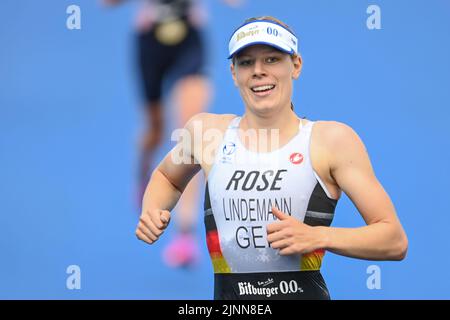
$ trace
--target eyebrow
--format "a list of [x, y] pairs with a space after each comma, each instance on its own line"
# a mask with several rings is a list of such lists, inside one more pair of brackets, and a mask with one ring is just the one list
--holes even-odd
[[[265, 49], [262, 49], [263, 53], [281, 53], [280, 51], [274, 48], [269, 48]], [[244, 53], [242, 53], [237, 55], [237, 58], [245, 57], [249, 57], [251, 55]]]

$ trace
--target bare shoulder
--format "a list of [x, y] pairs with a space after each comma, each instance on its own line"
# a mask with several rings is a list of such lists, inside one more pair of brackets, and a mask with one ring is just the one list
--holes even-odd
[[202, 131], [210, 129], [217, 129], [223, 132], [227, 127], [229, 123], [232, 119], [237, 116], [233, 114], [225, 114], [203, 113], [198, 113], [191, 118], [186, 125], [189, 129], [193, 129], [193, 126], [201, 125]]
[[215, 158], [215, 152], [222, 140], [226, 130], [231, 120], [237, 116], [232, 114], [199, 113], [191, 118], [186, 125], [186, 129], [189, 130], [191, 146], [189, 151], [193, 158], [200, 164], [204, 171], [206, 177], [208, 177], [210, 170]]
[[344, 123], [335, 121], [318, 121], [315, 136], [319, 142], [321, 149], [326, 155], [329, 168], [332, 175], [335, 179], [339, 179], [338, 172], [348, 172], [343, 169], [350, 168], [355, 171], [358, 168], [368, 173], [373, 172], [368, 152], [362, 140], [352, 127]]
[[315, 138], [319, 141], [321, 146], [329, 150], [335, 150], [336, 148], [349, 147], [354, 144], [358, 144], [362, 143], [362, 142], [359, 136], [352, 127], [347, 124], [341, 122], [335, 121], [316, 121], [314, 133]]

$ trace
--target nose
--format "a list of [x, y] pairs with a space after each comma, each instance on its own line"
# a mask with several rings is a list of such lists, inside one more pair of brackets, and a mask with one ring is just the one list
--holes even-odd
[[265, 71], [263, 62], [259, 59], [255, 59], [257, 60], [254, 63], [253, 73], [253, 77], [259, 77], [264, 76], [266, 75], [266, 71]]

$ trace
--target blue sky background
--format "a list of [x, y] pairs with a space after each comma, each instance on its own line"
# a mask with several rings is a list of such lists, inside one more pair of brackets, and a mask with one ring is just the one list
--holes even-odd
[[[213, 295], [213, 272], [205, 246], [201, 205], [198, 220], [198, 236], [202, 244], [202, 264], [195, 270], [174, 270], [166, 267], [161, 260], [161, 250], [174, 230], [170, 228], [166, 237], [151, 248], [136, 240], [134, 233], [138, 215], [134, 200], [134, 183], [137, 155], [137, 139], [143, 123], [134, 60], [135, 40], [132, 25], [137, 1], [109, 10], [99, 5], [99, 1], [29, 1], [2, 0], [0, 7], [0, 299], [211, 299]], [[270, 14], [286, 22], [297, 32], [304, 63], [301, 78], [295, 84], [294, 104], [299, 114], [313, 120], [337, 120], [352, 126], [366, 144], [377, 176], [390, 195], [409, 237], [408, 257], [403, 262], [374, 262], [351, 259], [327, 253], [322, 269], [333, 299], [450, 299], [450, 278], [445, 274], [450, 268], [448, 190], [449, 175], [450, 31], [450, 2], [443, 0], [391, 1], [379, 0], [375, 2], [360, 0], [247, 1], [238, 9], [229, 8], [219, 1], [208, 0], [209, 22], [204, 34], [208, 43], [208, 69], [215, 88], [210, 112], [242, 114], [243, 106], [230, 77], [227, 57], [227, 42], [231, 32], [247, 17]], [[350, 200], [344, 195], [337, 207], [334, 226], [349, 227], [362, 225], [363, 221]], [[382, 30], [368, 30], [366, 9], [371, 3], [380, 6]], [[71, 3], [81, 7], [81, 30], [68, 30], [66, 9]], [[367, 267], [375, 264], [381, 268], [381, 290], [369, 290], [366, 285]], [[66, 267], [77, 264], [81, 269], [81, 290], [68, 290]], [[160, 157], [170, 148], [170, 133], [174, 126], [167, 127], [166, 144], [161, 148]], [[176, 115], [175, 105], [166, 109], [170, 119]]]

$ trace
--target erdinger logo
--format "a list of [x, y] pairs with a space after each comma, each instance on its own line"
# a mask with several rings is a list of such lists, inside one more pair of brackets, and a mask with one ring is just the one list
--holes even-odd
[[235, 152], [236, 147], [235, 143], [231, 142], [228, 142], [224, 145], [223, 150], [223, 154], [227, 156], [229, 156]]
[[290, 162], [294, 164], [298, 164], [302, 163], [304, 158], [302, 154], [300, 153], [292, 153], [290, 156]]

